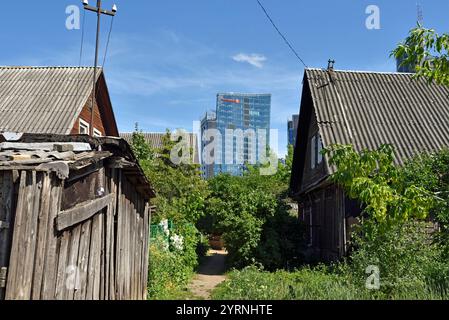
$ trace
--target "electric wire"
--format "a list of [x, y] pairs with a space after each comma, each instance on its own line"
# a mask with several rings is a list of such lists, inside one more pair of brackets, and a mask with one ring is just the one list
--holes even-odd
[[284, 35], [279, 29], [265, 8], [259, 0], [257, 0], [258, 3], [261, 8], [265, 14], [268, 19], [287, 45], [297, 58], [304, 66], [306, 68], [308, 68], [304, 61], [300, 56], [297, 51], [296, 51], [288, 40]]
[[[76, 96], [75, 97], [79, 99], [75, 99], [79, 105], [81, 97], [79, 97], [80, 77], [82, 62], [83, 53], [84, 49], [85, 27], [85, 23], [86, 17], [85, 10], [83, 10], [82, 27], [81, 32], [82, 32], [81, 36], [80, 51], [78, 64], [79, 70], [77, 73], [77, 75]], [[75, 113], [77, 108], [74, 108]]]
[[107, 57], [110, 41], [113, 28], [114, 22], [114, 15], [111, 19], [111, 22], [108, 37], [106, 46], [103, 60], [102, 67], [103, 69], [107, 58]]

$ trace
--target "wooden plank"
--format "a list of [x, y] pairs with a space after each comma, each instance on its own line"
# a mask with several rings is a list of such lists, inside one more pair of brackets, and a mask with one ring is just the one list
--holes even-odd
[[105, 210], [99, 216], [99, 229], [97, 242], [96, 247], [97, 245], [97, 264], [99, 271], [96, 275], [94, 282], [95, 283], [94, 290], [93, 298], [96, 300], [105, 300], [105, 282], [106, 284], [105, 277], [105, 239], [104, 232]]
[[84, 222], [81, 228], [80, 244], [79, 249], [78, 267], [79, 277], [79, 288], [75, 289], [74, 298], [76, 300], [85, 300], [86, 296], [88, 274], [89, 252], [91, 232], [91, 224], [92, 224], [91, 220], [86, 220], [88, 221]]
[[49, 218], [47, 227], [48, 229], [47, 233], [46, 256], [44, 270], [45, 270], [43, 282], [42, 299], [47, 300], [52, 300], [55, 298], [56, 282], [57, 254], [57, 233], [54, 226], [54, 220], [58, 214], [62, 196], [63, 182], [53, 175], [52, 183]]
[[130, 237], [131, 235], [130, 252], [130, 260], [131, 258], [130, 265], [131, 271], [129, 276], [130, 278], [131, 299], [135, 301], [137, 293], [136, 295], [137, 290], [136, 285], [136, 280], [137, 274], [135, 266], [136, 264], [136, 256], [137, 250], [136, 246], [137, 242], [137, 215], [135, 205], [135, 193], [132, 193], [130, 201], [131, 210], [130, 215], [131, 213], [131, 230]]
[[[128, 300], [129, 295], [128, 286], [128, 278], [129, 270], [128, 265], [129, 249], [128, 244], [129, 246], [129, 227], [128, 210], [129, 210], [128, 206], [128, 202], [125, 196], [123, 194], [122, 199], [123, 203], [122, 208], [123, 225], [121, 226], [123, 234], [122, 255], [123, 253], [122, 262], [122, 270], [120, 277], [122, 278], [123, 286], [123, 290], [121, 300]], [[127, 192], [127, 185], [124, 180], [127, 178], [123, 177], [123, 192]]]
[[115, 229], [115, 220], [118, 196], [117, 187], [117, 169], [111, 169], [111, 177], [112, 175], [110, 191], [114, 194], [115, 192], [115, 201], [111, 204], [110, 209], [108, 212], [109, 234], [109, 266], [108, 270], [109, 278], [109, 295], [108, 299], [115, 300], [115, 256], [116, 258], [115, 241], [116, 236]]
[[129, 186], [128, 182], [126, 178], [124, 178], [124, 191], [126, 196], [124, 198], [124, 213], [123, 211], [124, 219], [124, 270], [123, 274], [124, 286], [124, 295], [123, 300], [130, 300], [130, 241], [130, 207], [128, 198], [129, 192]]
[[31, 175], [32, 179], [31, 187], [30, 188], [32, 193], [29, 199], [28, 207], [27, 230], [26, 242], [24, 243], [25, 247], [25, 258], [23, 262], [24, 267], [23, 280], [23, 285], [20, 296], [20, 299], [26, 300], [30, 300], [31, 296], [33, 276], [34, 276], [34, 264], [36, 251], [38, 226], [38, 220], [42, 186], [42, 175], [37, 176], [37, 174], [34, 170]]
[[98, 265], [98, 261], [97, 257], [100, 255], [98, 243], [99, 241], [99, 231], [100, 233], [99, 227], [101, 214], [99, 213], [93, 217], [92, 221], [90, 243], [89, 250], [88, 269], [86, 283], [87, 286], [86, 291], [86, 295], [85, 300], [91, 300], [95, 299], [94, 297], [94, 293], [96, 282], [96, 278], [98, 278], [100, 270], [99, 271], [100, 266]]
[[150, 256], [149, 252], [150, 236], [150, 230], [151, 220], [152, 208], [149, 203], [146, 203], [145, 206], [144, 227], [144, 241], [145, 239], [144, 246], [144, 280], [143, 282], [145, 287], [143, 300], [147, 300], [147, 289], [148, 277]]
[[138, 265], [138, 269], [137, 271], [139, 276], [138, 279], [138, 291], [136, 299], [141, 300], [144, 294], [143, 289], [144, 291], [143, 284], [144, 271], [143, 267], [144, 251], [144, 236], [143, 232], [144, 228], [143, 224], [144, 211], [145, 209], [143, 204], [143, 200], [139, 198], [139, 202], [138, 200], [139, 207], [138, 224], [139, 240], [138, 259], [137, 261]]
[[27, 175], [26, 171], [22, 171], [20, 175], [20, 183], [18, 193], [18, 197], [14, 229], [10, 264], [8, 274], [6, 293], [6, 300], [13, 300], [17, 299], [19, 276], [19, 271], [23, 263], [23, 250], [22, 239], [25, 232], [26, 214], [25, 202], [26, 194]]
[[42, 185], [41, 200], [41, 204], [39, 212], [38, 221], [38, 234], [36, 252], [35, 266], [33, 286], [32, 293], [32, 300], [39, 300], [41, 297], [41, 293], [44, 269], [45, 256], [46, 248], [46, 243], [48, 228], [47, 230], [50, 208], [50, 201], [51, 181], [50, 176], [46, 173], [44, 173]]
[[123, 279], [122, 275], [123, 245], [123, 240], [122, 242], [123, 234], [123, 201], [122, 178], [122, 172], [118, 170], [117, 178], [118, 182], [117, 203], [116, 213], [117, 217], [117, 222], [116, 237], [117, 241], [116, 248], [116, 257], [115, 266], [116, 264], [115, 273], [115, 293], [116, 299], [121, 300], [123, 297], [123, 285], [122, 287]]
[[[95, 279], [94, 300], [104, 300], [105, 294], [105, 241], [104, 224], [106, 217], [105, 213], [107, 209], [110, 204], [103, 209], [99, 217], [99, 221], [98, 244], [97, 242], [98, 250], [97, 264], [100, 271]], [[106, 169], [102, 168], [99, 173], [99, 177], [100, 185], [104, 187], [105, 191], [109, 189], [107, 185], [106, 176]], [[112, 195], [113, 199], [116, 198]], [[113, 201], [111, 199], [111, 204]]]
[[[9, 264], [10, 249], [11, 243], [11, 237], [14, 226], [13, 221], [12, 205], [13, 201], [14, 189], [13, 181], [11, 172], [0, 172], [0, 221], [10, 226], [6, 228], [0, 228], [0, 268], [7, 268]], [[5, 288], [0, 288], [0, 300], [3, 300], [5, 296]]]
[[26, 184], [24, 191], [26, 194], [24, 199], [23, 210], [23, 225], [21, 231], [20, 238], [21, 248], [19, 257], [20, 263], [17, 269], [16, 282], [16, 289], [15, 300], [26, 300], [26, 293], [24, 288], [26, 279], [25, 276], [25, 269], [26, 271], [25, 261], [27, 253], [29, 250], [31, 222], [32, 208], [34, 197], [35, 176], [35, 172], [34, 171], [27, 173]]
[[75, 291], [80, 290], [79, 281], [80, 283], [80, 275], [78, 267], [79, 248], [80, 242], [80, 238], [82, 226], [80, 225], [76, 227], [71, 231], [71, 239], [69, 247], [68, 259], [67, 268], [66, 272], [68, 277], [70, 277], [66, 283], [67, 288], [65, 295], [65, 300], [73, 300]]
[[55, 300], [65, 300], [67, 288], [67, 276], [68, 272], [67, 267], [69, 256], [69, 245], [71, 241], [71, 235], [70, 231], [65, 231], [62, 236], [59, 240], [60, 243], [58, 253], [59, 253], [57, 273], [56, 280], [56, 285]]
[[[13, 217], [12, 208], [14, 189], [12, 173], [10, 172], [0, 172], [0, 220], [10, 226], [7, 228], [0, 228], [0, 268], [4, 267], [8, 267], [9, 263], [10, 255], [11, 237], [13, 229]], [[5, 288], [0, 288], [0, 300], [3, 300], [5, 296]]]
[[56, 219], [56, 227], [58, 231], [62, 231], [66, 229], [70, 228], [91, 218], [98, 213], [107, 206], [114, 200], [115, 196], [110, 194], [95, 200], [89, 201], [82, 203], [71, 209], [61, 212]]

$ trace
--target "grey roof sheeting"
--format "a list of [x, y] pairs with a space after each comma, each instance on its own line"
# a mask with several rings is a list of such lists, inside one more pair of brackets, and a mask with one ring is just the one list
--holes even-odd
[[[64, 134], [69, 134], [77, 117], [86, 103], [92, 90], [93, 68], [81, 67], [0, 67], [0, 132], [18, 132]], [[96, 74], [100, 78], [101, 70]]]
[[317, 69], [307, 69], [305, 75], [310, 86], [314, 107], [324, 146], [329, 146], [333, 144], [353, 144], [358, 151], [365, 149], [375, 149], [384, 144], [391, 144], [395, 146], [397, 163], [400, 164], [418, 152], [435, 151], [449, 146], [449, 89], [443, 86], [433, 84], [429, 85], [424, 79], [413, 79], [413, 74], [340, 71], [332, 71]]
[[[155, 149], [163, 147], [163, 138], [167, 133], [155, 133], [143, 132], [143, 137], [144, 135], [145, 140], [151, 147]], [[193, 156], [194, 164], [200, 164], [199, 157], [198, 138], [197, 134], [189, 133], [190, 141], [189, 140], [190, 145], [193, 149], [194, 154]], [[133, 133], [120, 133], [120, 137], [124, 139], [130, 144], [132, 140]]]

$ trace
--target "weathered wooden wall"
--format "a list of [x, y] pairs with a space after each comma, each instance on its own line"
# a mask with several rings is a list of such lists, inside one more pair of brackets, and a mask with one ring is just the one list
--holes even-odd
[[[149, 205], [139, 194], [120, 169], [103, 169], [96, 173], [104, 180], [105, 194], [97, 199], [79, 203], [73, 208], [61, 210], [61, 205], [64, 192], [72, 192], [73, 188], [65, 188], [64, 182], [58, 179], [54, 174], [32, 171], [21, 171], [15, 187], [17, 192], [17, 205], [15, 216], [6, 290], [6, 299], [82, 300], [113, 299], [146, 299], [146, 293], [148, 262], [148, 248], [150, 211]], [[10, 173], [4, 172], [3, 181]], [[15, 184], [7, 182], [3, 186]]]
[[319, 259], [325, 261], [333, 261], [343, 256], [346, 252], [346, 232], [345, 195], [342, 189], [332, 185], [329, 187], [317, 190], [308, 195], [302, 206], [302, 218], [306, 225], [308, 234], [312, 233], [312, 248]]
[[0, 171], [0, 300], [4, 299], [5, 295], [7, 268], [9, 264], [9, 255], [12, 238], [13, 213], [15, 203], [14, 202], [13, 173], [8, 171], [9, 172]]

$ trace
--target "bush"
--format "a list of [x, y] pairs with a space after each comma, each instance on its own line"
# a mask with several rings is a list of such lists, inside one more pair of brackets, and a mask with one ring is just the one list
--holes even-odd
[[[175, 226], [171, 233], [169, 242], [163, 237], [159, 237], [153, 241], [150, 247], [150, 255], [148, 289], [150, 299], [157, 300], [175, 299], [179, 298], [180, 292], [185, 289], [192, 277], [195, 269], [198, 265], [197, 247], [200, 242], [200, 235], [197, 229], [191, 224], [183, 224]], [[175, 237], [177, 242], [174, 241]]]
[[297, 216], [290, 215], [289, 206], [285, 204], [287, 186], [286, 181], [280, 181], [277, 176], [260, 176], [257, 170], [251, 170], [243, 177], [234, 177], [227, 175], [221, 175], [209, 180], [209, 186], [211, 190], [211, 195], [208, 200], [209, 214], [201, 221], [200, 226], [209, 232], [215, 234], [222, 234], [229, 255], [227, 260], [230, 267], [241, 268], [257, 263], [263, 265], [266, 269], [273, 270], [297, 265], [300, 258], [300, 246], [302, 242], [302, 232]]
[[192, 272], [191, 268], [184, 264], [184, 258], [182, 254], [165, 250], [160, 244], [154, 243], [150, 246], [150, 255], [148, 287], [148, 297], [152, 300], [162, 300], [173, 299], [178, 296], [178, 292], [187, 284], [191, 276]]
[[[433, 243], [433, 238], [429, 231], [429, 223], [415, 221], [406, 223], [394, 225], [385, 230], [376, 230], [370, 234], [370, 238], [359, 236], [355, 238], [356, 251], [350, 256], [349, 269], [358, 285], [364, 285], [367, 276], [365, 271], [368, 266], [375, 266], [379, 268], [380, 274], [380, 294], [387, 299], [396, 299], [404, 297], [411, 298], [416, 298], [440, 295], [440, 288], [435, 286], [437, 277], [447, 274], [446, 269], [448, 265], [442, 259], [442, 250], [437, 244]], [[443, 283], [438, 280], [439, 286]]]

